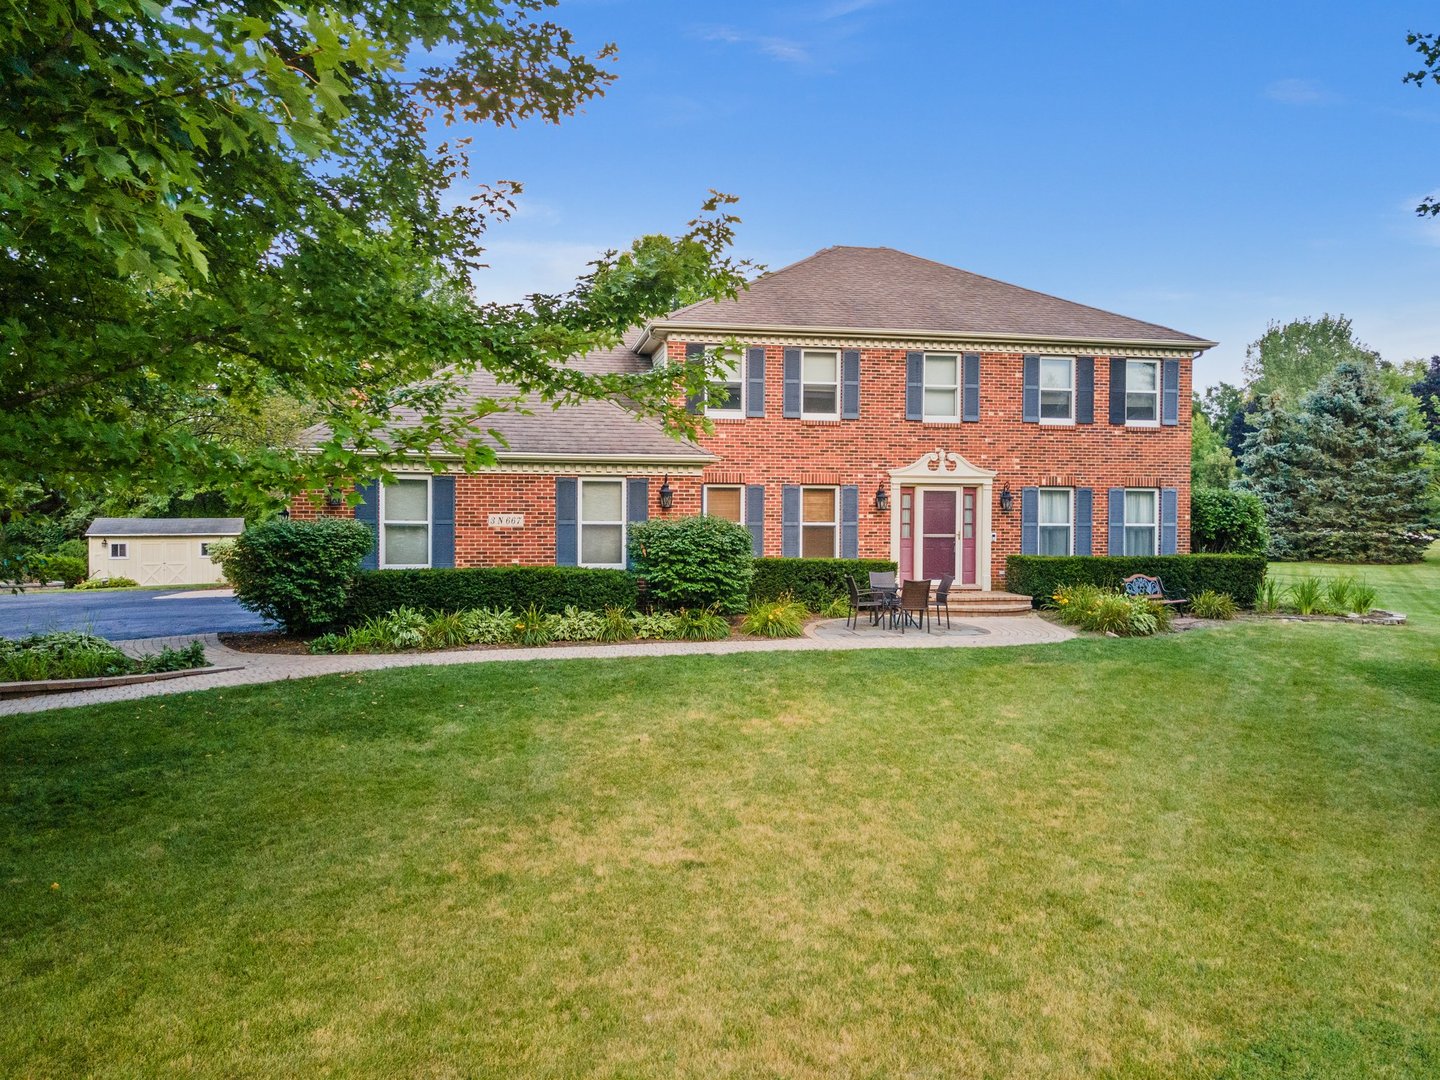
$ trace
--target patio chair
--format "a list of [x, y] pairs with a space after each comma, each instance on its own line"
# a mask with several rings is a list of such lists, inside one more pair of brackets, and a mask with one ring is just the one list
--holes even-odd
[[950, 629], [950, 614], [948, 608], [948, 593], [954, 581], [953, 575], [940, 577], [933, 600], [933, 604], [935, 611], [935, 619], [938, 624], [941, 615], [944, 615], [946, 629]]
[[898, 608], [902, 635], [913, 617], [917, 627], [923, 623], [928, 634], [930, 630], [930, 601], [931, 581], [927, 579], [902, 582]]
[[874, 591], [895, 593], [898, 589], [895, 572], [870, 572], [868, 576], [870, 589]]
[[887, 606], [886, 598], [873, 590], [860, 590], [852, 575], [846, 574], [846, 579], [850, 608], [845, 625], [850, 628], [853, 621], [854, 628], [858, 629], [858, 617], [863, 610], [869, 612], [872, 626], [879, 622]]

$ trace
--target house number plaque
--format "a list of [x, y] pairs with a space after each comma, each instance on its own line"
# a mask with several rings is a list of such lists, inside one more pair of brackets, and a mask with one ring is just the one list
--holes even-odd
[[524, 515], [517, 513], [498, 513], [488, 515], [488, 525], [493, 528], [524, 528]]

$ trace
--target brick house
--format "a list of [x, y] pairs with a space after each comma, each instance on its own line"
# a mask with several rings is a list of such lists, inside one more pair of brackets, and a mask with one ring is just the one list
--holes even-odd
[[[590, 370], [641, 371], [661, 362], [678, 363], [730, 341], [744, 343], [728, 368], [722, 407], [704, 406], [714, 432], [685, 443], [609, 401], [488, 418], [507, 440], [495, 466], [475, 474], [398, 475], [394, 484], [367, 488], [356, 514], [378, 533], [367, 566], [475, 566], [500, 564], [622, 566], [627, 523], [655, 516], [706, 513], [733, 518], [750, 528], [757, 555], [892, 558], [906, 577], [953, 575], [965, 589], [1003, 591], [1005, 556], [1014, 553], [1076, 554], [1171, 553], [1188, 551], [1192, 361], [1214, 342], [1042, 294], [885, 248], [832, 247], [758, 279], [737, 300], [695, 304], [630, 333], [620, 347], [577, 360]], [[299, 498], [291, 508], [296, 517], [351, 511]], [[506, 392], [477, 375], [476, 394]]]

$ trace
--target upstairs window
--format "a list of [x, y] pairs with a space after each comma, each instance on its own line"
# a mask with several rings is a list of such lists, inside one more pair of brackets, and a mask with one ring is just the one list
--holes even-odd
[[1042, 357], [1039, 362], [1040, 408], [1040, 418], [1042, 422], [1069, 422], [1074, 420], [1074, 360], [1068, 357]]
[[804, 350], [802, 354], [802, 416], [807, 418], [828, 419], [839, 419], [839, 353], [831, 350]]
[[1155, 424], [1159, 422], [1160, 392], [1160, 361], [1131, 360], [1126, 363], [1126, 422], [1136, 424]]
[[712, 392], [705, 410], [707, 415], [722, 417], [742, 417], [744, 413], [744, 372], [743, 357], [737, 354], [727, 353], [722, 355], [716, 379], [711, 388]]
[[959, 404], [959, 356], [948, 354], [926, 354], [924, 361], [924, 419], [928, 421], [957, 421]]

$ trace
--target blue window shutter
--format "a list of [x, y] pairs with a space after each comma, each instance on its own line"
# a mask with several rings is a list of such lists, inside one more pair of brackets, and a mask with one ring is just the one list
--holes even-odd
[[1126, 359], [1113, 356], [1110, 360], [1109, 396], [1109, 422], [1113, 425], [1124, 425], [1126, 421]]
[[860, 379], [861, 355], [859, 350], [843, 350], [841, 362], [841, 419], [858, 419], [860, 410]]
[[746, 415], [750, 417], [763, 417], [765, 413], [765, 381], [766, 353], [764, 347], [751, 347], [746, 350], [746, 365], [745, 369], [746, 389]]
[[1177, 555], [1178, 537], [1178, 488], [1162, 488], [1160, 494], [1160, 522], [1159, 555]]
[[800, 534], [801, 488], [796, 485], [784, 485], [782, 489], [782, 556], [789, 558], [800, 557]]
[[751, 533], [753, 553], [755, 557], [763, 557], [764, 551], [764, 485], [746, 485], [745, 490], [745, 518], [746, 526]]
[[1021, 493], [1021, 555], [1038, 555], [1038, 487], [1024, 487]]
[[454, 475], [435, 475], [431, 481], [431, 539], [430, 566], [436, 568], [455, 567], [455, 526], [456, 484]]
[[785, 348], [783, 354], [783, 404], [782, 413], [784, 418], [799, 418], [801, 414], [801, 350], [797, 348]]
[[923, 421], [923, 398], [924, 356], [923, 352], [907, 352], [906, 357], [906, 393], [905, 397], [906, 419], [912, 421]]
[[1124, 555], [1125, 490], [1121, 488], [1110, 488], [1108, 492], [1108, 508], [1107, 555]]
[[[689, 366], [693, 364], [703, 364], [707, 346], [702, 343], [687, 343], [685, 347], [687, 378], [690, 374]], [[685, 405], [687, 413], [696, 414], [700, 412], [704, 401], [703, 395], [691, 393], [687, 395]]]
[[[648, 478], [630, 478], [627, 482], [626, 521], [631, 524], [648, 520]], [[631, 566], [632, 561], [629, 555], [629, 531], [627, 526], [626, 533], [626, 558], [627, 568]]]
[[1094, 358], [1087, 356], [1076, 357], [1076, 386], [1075, 419], [1077, 424], [1092, 424], [1094, 419]]
[[561, 477], [556, 479], [556, 522], [555, 529], [556, 551], [556, 564], [562, 566], [578, 566], [578, 479]]
[[1178, 426], [1179, 381], [1180, 369], [1179, 360], [1163, 360], [1161, 376], [1161, 423], [1165, 426]]
[[355, 488], [363, 500], [354, 507], [355, 519], [366, 526], [372, 534], [372, 543], [368, 552], [362, 557], [360, 565], [362, 570], [378, 570], [379, 560], [378, 540], [379, 526], [379, 481], [361, 481]]
[[1039, 422], [1040, 416], [1039, 356], [1023, 356], [1022, 422]]
[[1088, 556], [1092, 554], [1093, 514], [1093, 494], [1091, 488], [1076, 488], [1075, 496], [1074, 555]]
[[850, 559], [858, 558], [858, 485], [842, 485], [840, 489], [840, 512], [841, 522], [839, 554], [841, 558]]
[[965, 354], [962, 363], [962, 422], [978, 422], [980, 418], [980, 354]]

